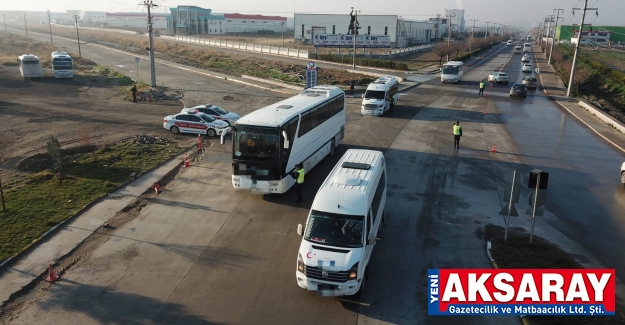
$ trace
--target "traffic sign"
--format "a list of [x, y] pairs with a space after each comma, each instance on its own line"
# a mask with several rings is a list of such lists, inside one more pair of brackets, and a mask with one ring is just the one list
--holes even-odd
[[[544, 191], [539, 189], [536, 202], [537, 203], [536, 208], [536, 216], [543, 216], [544, 212], [544, 205], [546, 201], [546, 195]], [[532, 215], [534, 206], [534, 198], [535, 194], [536, 193], [532, 192], [528, 195], [527, 200], [527, 205], [525, 210], [525, 214]]]
[[[511, 207], [510, 212], [510, 216], [513, 217], [519, 217], [519, 215], [516, 209], [514, 204], [512, 204]], [[499, 214], [505, 216], [509, 215], [508, 214], [508, 204], [506, 204], [502, 209]]]
[[137, 62], [137, 64], [140, 60], [140, 58], [139, 57], [135, 57], [135, 62]]

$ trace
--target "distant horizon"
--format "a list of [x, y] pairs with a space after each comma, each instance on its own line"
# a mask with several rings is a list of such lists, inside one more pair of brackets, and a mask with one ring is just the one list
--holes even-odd
[[[394, 15], [401, 16], [406, 20], [426, 20], [440, 15], [444, 18], [445, 10], [456, 9], [464, 10], [465, 28], [473, 25], [472, 19], [477, 19], [474, 26], [483, 28], [486, 22], [497, 25], [506, 25], [528, 30], [541, 24], [547, 16], [556, 14], [554, 8], [565, 9], [560, 14], [559, 25], [571, 25], [580, 23], [581, 11], [577, 11], [573, 16], [572, 7], [583, 7], [583, 0], [526, 0], [522, 2], [507, 2], [503, 8], [500, 0], [443, 0], [429, 1], [415, 6], [411, 0], [397, 0], [387, 3], [381, 8], [377, 1], [367, 0], [359, 0], [358, 7], [360, 14], [379, 15]], [[261, 2], [249, 0], [239, 0], [234, 5], [232, 1], [216, 0], [207, 5], [205, 1], [197, 0], [186, 0], [182, 2], [171, 0], [152, 0], [160, 6], [152, 12], [160, 14], [170, 14], [169, 9], [182, 5], [195, 6], [211, 10], [216, 13], [223, 13], [257, 14], [267, 16], [278, 16], [293, 18], [295, 13], [302, 14], [349, 14], [352, 7], [348, 5], [337, 5], [335, 1], [327, 0], [318, 0], [314, 3], [297, 0], [288, 1], [268, 0]], [[139, 4], [144, 0], [65, 0], [61, 2], [52, 2], [41, 0], [32, 0], [26, 3], [3, 1], [0, 5], [0, 11], [21, 12], [45, 12], [49, 10], [54, 13], [64, 13], [68, 10], [95, 11], [114, 13], [146, 13], [145, 7]], [[594, 10], [587, 12], [585, 23], [601, 26], [624, 26], [622, 15], [625, 10], [625, 1], [620, 0], [589, 1], [588, 7], [597, 7], [600, 15], [596, 15]], [[29, 10], [24, 10], [26, 5]]]

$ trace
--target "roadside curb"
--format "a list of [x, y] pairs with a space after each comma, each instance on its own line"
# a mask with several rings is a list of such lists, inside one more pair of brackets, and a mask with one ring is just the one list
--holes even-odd
[[[596, 134], [619, 150], [625, 153], [625, 149], [615, 143], [599, 132], [585, 121], [572, 111], [567, 108], [564, 104], [557, 100], [545, 89], [542, 74], [539, 73], [540, 81], [541, 79], [542, 90], [545, 94], [553, 98], [553, 99], [557, 104], [568, 112]], [[540, 72], [540, 67], [538, 61], [534, 58], [537, 66]]]
[[[487, 255], [493, 267], [493, 268], [498, 269], [500, 269], [499, 268], [492, 256], [490, 250], [491, 252], [492, 245], [491, 241], [487, 241], [486, 250]], [[527, 318], [527, 317], [520, 315], [519, 316], [519, 317], [524, 325], [531, 325], [531, 324]]]
[[[47, 236], [52, 233], [65, 223], [81, 215], [96, 204], [100, 203], [105, 198], [109, 196], [109, 193], [114, 192], [137, 180], [142, 176], [148, 173], [173, 160], [181, 158], [183, 154], [189, 151], [191, 149], [187, 149], [175, 156], [173, 156], [159, 164], [147, 170], [140, 172], [138, 176], [133, 179], [129, 179], [112, 189], [107, 193], [99, 196], [92, 201], [86, 204], [75, 213], [69, 217], [57, 224], [23, 248], [8, 258], [0, 264], [0, 272], [2, 271], [2, 267], [11, 261], [17, 259], [21, 255], [33, 247]], [[158, 182], [169, 175], [171, 171], [167, 173], [156, 182]], [[184, 163], [180, 162], [172, 171]], [[143, 194], [150, 190], [148, 189], [141, 194]]]

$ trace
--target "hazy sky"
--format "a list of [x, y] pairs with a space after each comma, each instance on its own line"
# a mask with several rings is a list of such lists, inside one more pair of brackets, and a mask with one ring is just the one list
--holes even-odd
[[[476, 26], [484, 25], [486, 21], [525, 27], [536, 25], [545, 17], [554, 13], [553, 9], [558, 8], [564, 9], [564, 24], [580, 23], [581, 11], [573, 17], [571, 7], [583, 7], [584, 0], [385, 0], [360, 0], [351, 2], [343, 0], [229, 0], [152, 0], [161, 7], [156, 12], [169, 12], [168, 8], [180, 5], [194, 5], [210, 9], [220, 13], [241, 13], [270, 15], [293, 16], [293, 12], [304, 13], [349, 13], [351, 5], [355, 5], [365, 14], [398, 14], [407, 19], [419, 20], [434, 17], [438, 14], [444, 14], [444, 9], [465, 9], [465, 19], [467, 27], [474, 23], [469, 19], [478, 19]], [[141, 12], [144, 7], [137, 5], [144, 0], [31, 0], [22, 2], [15, 0], [0, 0], [0, 10], [15, 10], [64, 12], [69, 9], [116, 12], [125, 11]], [[588, 12], [586, 22], [595, 25], [625, 25], [625, 0], [588, 0], [588, 8], [599, 8], [599, 17], [594, 12]]]

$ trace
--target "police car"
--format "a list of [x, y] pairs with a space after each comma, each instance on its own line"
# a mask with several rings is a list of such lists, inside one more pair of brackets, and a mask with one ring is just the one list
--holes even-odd
[[168, 130], [173, 134], [186, 133], [204, 134], [211, 137], [221, 135], [228, 126], [228, 123], [215, 119], [210, 116], [203, 113], [180, 113], [176, 115], [165, 116], [163, 123], [163, 127]]
[[209, 104], [200, 105], [188, 108], [183, 108], [181, 113], [189, 113], [200, 112], [208, 115], [218, 120], [226, 121], [229, 125], [234, 125], [235, 123], [241, 116], [235, 113], [231, 112], [224, 109], [215, 105]]

